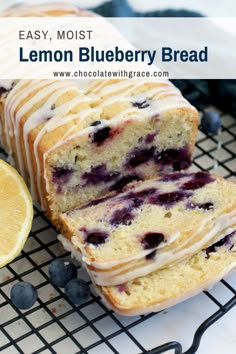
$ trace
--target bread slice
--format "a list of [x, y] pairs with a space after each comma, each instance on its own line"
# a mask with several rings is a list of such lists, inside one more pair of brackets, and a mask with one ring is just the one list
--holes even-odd
[[236, 266], [236, 232], [234, 228], [231, 232], [216, 243], [198, 253], [190, 258], [183, 260], [177, 264], [168, 268], [163, 269], [118, 286], [99, 287], [95, 285], [98, 292], [101, 296], [108, 307], [123, 315], [129, 316], [145, 314], [151, 312], [157, 312], [174, 305], [191, 297], [196, 295], [202, 291], [212, 287], [214, 284], [234, 270]]
[[[48, 199], [52, 211], [57, 217], [61, 211], [71, 210], [76, 206], [85, 204], [94, 199], [111, 191], [120, 189], [133, 180], [143, 180], [166, 170], [176, 170], [187, 168], [191, 162], [198, 122], [198, 115], [195, 109], [191, 106], [181, 97], [179, 92], [169, 82], [126, 80], [107, 81], [95, 92], [85, 93], [92, 98], [92, 109], [84, 112], [78, 116], [78, 120], [87, 124], [84, 128], [78, 129], [63, 139], [58, 137], [58, 143], [44, 156], [45, 166], [45, 171], [44, 175], [47, 182]], [[97, 114], [97, 118], [92, 121], [88, 118]]]
[[[122, 193], [114, 193], [93, 201], [87, 205], [68, 212], [61, 215], [63, 234], [70, 242], [74, 249], [81, 251], [83, 262], [97, 285], [117, 285], [150, 273], [196, 253], [211, 243], [219, 240], [229, 229], [236, 226], [236, 184], [205, 172], [190, 173], [190, 172], [167, 174], [160, 178], [129, 184]], [[62, 235], [60, 239], [63, 243]]]

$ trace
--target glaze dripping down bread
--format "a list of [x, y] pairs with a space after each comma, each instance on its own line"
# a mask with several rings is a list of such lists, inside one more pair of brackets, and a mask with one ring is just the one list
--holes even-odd
[[89, 202], [108, 192], [121, 189], [128, 183], [134, 180], [143, 180], [169, 170], [180, 170], [190, 166], [198, 122], [197, 112], [181, 95], [175, 87], [167, 81], [153, 80], [119, 80], [94, 83], [85, 91], [80, 90], [74, 82], [50, 80], [19, 80], [7, 96], [4, 109], [3, 140], [17, 167], [30, 186], [34, 197], [47, 212], [51, 220], [57, 225], [59, 214]]
[[[122, 193], [114, 193], [93, 201], [88, 205], [66, 213], [61, 216], [63, 224], [63, 234], [71, 244], [72, 248], [82, 253], [82, 261], [96, 284], [101, 285], [117, 285], [150, 273], [156, 270], [169, 266], [173, 263], [197, 253], [202, 249], [217, 241], [228, 234], [236, 228], [236, 185], [219, 177], [211, 175], [207, 172], [185, 173], [178, 172], [166, 175], [160, 178], [129, 184]], [[66, 241], [60, 235], [61, 242]]]

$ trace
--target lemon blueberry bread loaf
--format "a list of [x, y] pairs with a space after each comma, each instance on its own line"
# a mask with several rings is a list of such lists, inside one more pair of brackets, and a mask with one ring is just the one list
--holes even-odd
[[[196, 253], [229, 233], [232, 227], [236, 229], [236, 185], [219, 177], [211, 175], [207, 172], [185, 173], [179, 172], [165, 175], [158, 179], [132, 183], [121, 193], [114, 193], [93, 201], [86, 206], [64, 213], [61, 217], [63, 224], [63, 235], [70, 241], [72, 249], [80, 251], [82, 255], [82, 261], [97, 285], [117, 285], [164, 267]], [[66, 241], [60, 235], [61, 242]]]
[[23, 176], [29, 183], [34, 196], [48, 212], [51, 220], [57, 224], [59, 214], [84, 204], [110, 191], [120, 189], [133, 180], [142, 180], [168, 170], [180, 170], [190, 166], [198, 122], [197, 112], [181, 95], [175, 87], [167, 81], [145, 81], [127, 80], [99, 82], [97, 92], [81, 91], [74, 82], [54, 80], [20, 80], [9, 93], [5, 105], [5, 128], [4, 132], [7, 142], [7, 149], [13, 156], [17, 166]]
[[[179, 91], [167, 80], [99, 80], [88, 84], [83, 90], [80, 82], [49, 80], [17, 80], [0, 82], [0, 131], [2, 144], [31, 188], [34, 199], [38, 201], [56, 227], [65, 234], [59, 238], [65, 247], [85, 265], [96, 287], [108, 306], [125, 315], [132, 315], [161, 310], [197, 293], [218, 280], [235, 267], [235, 232], [236, 216], [235, 207], [236, 193], [234, 184], [204, 172], [192, 173], [184, 171], [191, 163], [198, 122], [198, 112], [184, 99]], [[19, 6], [5, 12], [1, 16], [96, 16], [73, 5], [56, 3], [28, 6]]]

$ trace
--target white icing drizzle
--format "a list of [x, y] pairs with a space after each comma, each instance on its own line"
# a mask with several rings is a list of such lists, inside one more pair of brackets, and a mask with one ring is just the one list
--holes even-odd
[[139, 80], [130, 79], [128, 80], [122, 80], [118, 82], [106, 85], [106, 86], [99, 91], [99, 96], [104, 97], [102, 96], [113, 94], [117, 92], [118, 91], [122, 91], [124, 95], [125, 94], [134, 91], [140, 87], [146, 84], [157, 84], [161, 86], [162, 88], [165, 87], [161, 85], [165, 84], [168, 88], [173, 87], [177, 90], [179, 90], [173, 86], [171, 83], [165, 80], [149, 80], [145, 79]]
[[[90, 271], [90, 272], [98, 285], [113, 285], [118, 285], [136, 278], [142, 276], [146, 275], [180, 259], [197, 252], [205, 245], [207, 241], [211, 240], [215, 235], [212, 235], [210, 231], [208, 234], [197, 243], [196, 243], [190, 247], [186, 247], [178, 252], [168, 252], [158, 253], [158, 257], [151, 263], [147, 261], [142, 262], [141, 265], [137, 264], [137, 269], [135, 265], [129, 269], [125, 270], [125, 269], [116, 275], [111, 272], [111, 274], [107, 273], [105, 274], [102, 272]], [[235, 223], [233, 228], [228, 228], [221, 230], [220, 239], [231, 233], [236, 227]], [[213, 228], [212, 232], [216, 232]]]
[[[212, 217], [210, 216], [202, 221], [197, 230], [192, 236], [185, 241], [180, 244], [176, 249], [176, 246], [174, 252], [170, 251], [166, 252], [167, 256], [167, 264], [169, 261], [169, 259], [175, 256], [179, 256], [181, 252], [184, 252], [185, 248], [189, 250], [192, 248], [192, 252], [195, 252], [196, 249], [200, 249], [208, 242], [219, 233], [223, 231], [226, 228], [230, 227], [236, 223], [236, 210], [234, 210], [230, 213], [221, 215], [217, 217], [211, 230], [202, 237], [200, 238], [199, 242], [195, 242], [192, 246], [190, 242], [203, 233], [205, 228], [207, 227], [207, 224], [211, 222]], [[94, 267], [100, 269], [109, 269], [116, 266], [120, 264], [119, 261], [114, 261], [112, 262], [100, 264], [96, 262], [89, 263]], [[163, 265], [162, 255], [158, 254], [153, 261], [158, 267], [164, 266]], [[126, 260], [130, 262], [131, 258], [128, 258]], [[166, 258], [165, 254], [163, 258]], [[189, 246], [190, 243], [190, 248]]]
[[[78, 114], [66, 114], [75, 107], [81, 102], [85, 102], [89, 100], [84, 96], [79, 95], [72, 100], [68, 103], [68, 102], [60, 107], [53, 118], [45, 124], [38, 134], [34, 142], [34, 154], [36, 162], [37, 171], [36, 176], [36, 184], [39, 195], [39, 200], [43, 208], [45, 208], [45, 201], [42, 194], [41, 185], [41, 171], [39, 158], [38, 153], [38, 146], [41, 140], [45, 133], [52, 131], [65, 124], [73, 120], [78, 119]], [[70, 129], [73, 130], [75, 129], [74, 125], [66, 131], [65, 130], [64, 136], [60, 136], [60, 142], [63, 142], [66, 137], [70, 134]], [[44, 160], [45, 157], [51, 149], [44, 152]]]
[[[19, 126], [24, 115], [31, 110], [41, 101], [42, 101], [48, 96], [43, 105], [37, 110], [30, 115], [24, 125], [24, 132], [23, 136], [26, 156], [26, 162], [30, 177], [30, 181], [32, 192], [35, 198], [36, 193], [34, 186], [34, 181], [31, 161], [29, 153], [28, 137], [31, 130], [42, 124], [44, 119], [51, 114], [62, 113], [68, 111], [78, 104], [78, 99], [73, 102], [66, 103], [54, 111], [49, 108], [60, 98], [60, 96], [71, 90], [79, 94], [81, 94], [79, 89], [71, 82], [66, 81], [44, 80], [31, 81], [21, 80], [8, 96], [5, 106], [6, 124], [6, 133], [8, 149], [11, 153], [13, 148], [11, 136], [15, 138], [16, 148], [16, 152], [20, 171], [25, 179], [23, 165], [22, 154], [20, 150], [20, 141]], [[15, 114], [16, 109], [23, 99], [24, 100], [33, 90], [38, 90], [37, 94], [36, 94], [22, 106], [20, 108]], [[38, 155], [35, 156], [37, 162]]]
[[[30, 184], [33, 197], [34, 199], [36, 196], [35, 185], [33, 182], [33, 176], [32, 165], [30, 161], [29, 145], [28, 138], [30, 131], [38, 126], [43, 123], [45, 118], [49, 118], [56, 114], [60, 111], [60, 107], [52, 111], [52, 105], [64, 94], [68, 91], [68, 85], [63, 85], [65, 86], [55, 92], [44, 105], [43, 107], [36, 111], [31, 115], [27, 121], [24, 126], [24, 140], [26, 156], [28, 169], [30, 177]], [[35, 156], [37, 167], [38, 165], [38, 153], [36, 153]], [[79, 91], [76, 87], [71, 87], [71, 90]], [[40, 194], [41, 188], [37, 183], [38, 190]], [[38, 135], [41, 133], [39, 131]], [[34, 147], [34, 151], [36, 150]], [[35, 147], [35, 142], [34, 145]]]
[[[75, 242], [73, 238], [70, 241], [61, 234], [58, 238], [65, 249], [71, 252], [73, 249], [73, 257], [83, 262], [83, 266], [89, 271], [90, 275], [97, 285], [104, 286], [110, 286], [122, 284], [141, 276], [144, 276], [162, 267], [179, 259], [198, 252], [209, 242], [213, 239], [213, 243], [221, 239], [235, 230], [236, 226], [236, 210], [234, 210], [230, 213], [222, 215], [216, 219], [213, 227], [206, 235], [193, 245], [185, 248], [174, 254], [173, 252], [168, 252], [158, 253], [158, 256], [150, 263], [146, 261], [143, 266], [136, 268], [133, 264], [130, 272], [128, 268], [127, 273], [117, 274], [111, 272], [110, 277], [108, 273], [105, 274], [87, 269], [88, 264], [96, 268], [97, 262], [87, 262], [87, 255], [82, 244]], [[119, 261], [106, 263], [109, 267], [120, 265]], [[126, 261], [133, 261], [135, 257], [128, 257]], [[216, 235], [218, 239], [215, 239]], [[82, 253], [82, 259], [81, 256], [81, 251]]]
[[21, 88], [25, 85], [25, 80], [20, 80], [11, 92], [8, 94], [4, 107], [5, 125], [5, 129], [4, 133], [6, 138], [6, 144], [9, 156], [10, 155], [12, 154], [12, 150], [10, 138], [12, 135], [12, 131], [10, 123], [11, 122], [12, 108], [13, 103], [17, 98], [17, 94]]
[[143, 102], [144, 100], [153, 98], [155, 96], [156, 99], [163, 95], [168, 93], [168, 96], [173, 95], [178, 95], [179, 97], [179, 93], [176, 88], [165, 87], [159, 86], [144, 92], [144, 93], [139, 94], [131, 97], [132, 96], [127, 96], [123, 93], [117, 96], [108, 97], [106, 100], [101, 103], [100, 107], [105, 107], [112, 104], [120, 102]]
[[[44, 99], [48, 96], [53, 92], [56, 91], [55, 95], [58, 99], [60, 97], [61, 93], [60, 89], [66, 87], [65, 82], [63, 81], [59, 81], [51, 84], [41, 89], [19, 109], [16, 114], [14, 128], [14, 134], [16, 141], [16, 149], [17, 159], [19, 163], [19, 168], [23, 178], [25, 178], [23, 165], [22, 152], [20, 146], [20, 123], [22, 119], [36, 104]], [[52, 113], [48, 111], [48, 106], [50, 99], [46, 100], [46, 104], [37, 111], [34, 116], [34, 112], [28, 119], [29, 124], [34, 121], [36, 116], [36, 125], [32, 124], [31, 128], [28, 132], [42, 123], [44, 118], [46, 118], [48, 113]], [[24, 140], [26, 141], [26, 136], [24, 136]], [[64, 92], [66, 92], [65, 90], [64, 88]]]
[[[6, 100], [5, 107], [4, 106], [6, 121], [6, 129], [5, 131], [7, 139], [7, 145], [10, 152], [11, 154], [12, 150], [11, 138], [14, 134], [14, 112], [15, 110], [22, 100], [24, 100], [34, 89], [43, 88], [49, 81], [43, 80], [45, 81], [39, 80], [40, 81], [21, 80], [16, 86], [9, 94]], [[41, 84], [44, 83], [44, 85]]]

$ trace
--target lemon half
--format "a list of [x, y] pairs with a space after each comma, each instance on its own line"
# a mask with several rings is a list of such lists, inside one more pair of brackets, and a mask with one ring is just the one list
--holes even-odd
[[27, 187], [24, 181], [17, 171], [7, 163], [0, 159], [0, 268], [11, 262], [20, 252], [23, 248], [29, 234], [32, 225], [33, 215], [33, 205], [31, 196]]

